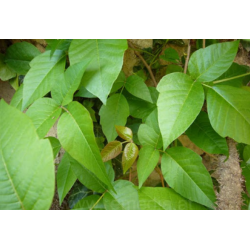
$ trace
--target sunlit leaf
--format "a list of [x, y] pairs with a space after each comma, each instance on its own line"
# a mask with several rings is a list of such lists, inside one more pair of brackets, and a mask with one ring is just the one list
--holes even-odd
[[127, 127], [121, 126], [116, 125], [115, 127], [116, 131], [121, 138], [127, 141], [129, 141], [133, 139], [133, 134], [131, 129]]
[[118, 141], [113, 141], [109, 143], [102, 149], [101, 154], [103, 162], [109, 161], [110, 160], [114, 158], [121, 153], [122, 149], [122, 143]]
[[125, 147], [123, 152], [122, 159], [123, 173], [125, 174], [128, 169], [132, 166], [136, 159], [138, 155], [138, 147], [133, 143], [127, 143]]

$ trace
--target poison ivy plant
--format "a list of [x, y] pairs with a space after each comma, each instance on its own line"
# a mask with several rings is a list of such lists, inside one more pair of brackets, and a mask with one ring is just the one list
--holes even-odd
[[[0, 209], [49, 209], [54, 195], [55, 179], [60, 204], [68, 203], [70, 209], [81, 210], [136, 210], [159, 209], [163, 210], [176, 209], [216, 209], [215, 185], [212, 180], [211, 174], [203, 164], [202, 157], [187, 147], [180, 146], [178, 138], [185, 133], [194, 144], [208, 155], [218, 154], [229, 155], [226, 137], [232, 138], [239, 144], [242, 172], [245, 179], [246, 193], [243, 198], [248, 205], [250, 188], [250, 94], [248, 84], [250, 77], [250, 71], [248, 67], [233, 62], [237, 52], [239, 41], [221, 43], [216, 40], [207, 41], [207, 47], [200, 49], [202, 43], [197, 40], [197, 50], [192, 53], [189, 60], [187, 56], [176, 51], [170, 46], [184, 46], [183, 41], [178, 45], [176, 40], [155, 40], [152, 48], [142, 49], [130, 47], [146, 59], [130, 70], [123, 67], [124, 55], [128, 44], [126, 40], [99, 40], [49, 39], [47, 43], [46, 51], [42, 53], [33, 45], [27, 42], [16, 43], [8, 47], [6, 53], [0, 55], [0, 78], [4, 81], [9, 80], [16, 92], [9, 105], [1, 100], [0, 107]], [[156, 184], [151, 184], [149, 180], [152, 173], [158, 176]], [[47, 135], [53, 125], [58, 133], [53, 137]], [[65, 151], [59, 163], [56, 157], [60, 150], [60, 155]], [[56, 178], [54, 168], [56, 163], [57, 169]], [[184, 70], [185, 59], [188, 68]], [[168, 65], [161, 63], [164, 59]]]

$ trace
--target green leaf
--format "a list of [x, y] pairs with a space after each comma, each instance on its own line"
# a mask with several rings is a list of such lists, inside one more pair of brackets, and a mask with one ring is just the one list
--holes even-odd
[[166, 71], [166, 75], [171, 73], [178, 72], [183, 72], [183, 68], [181, 66], [170, 64], [172, 65], [168, 65]]
[[53, 150], [53, 154], [54, 158], [55, 159], [61, 148], [61, 145], [58, 139], [54, 137], [47, 137], [45, 138], [49, 140]]
[[79, 91], [74, 95], [77, 97], [92, 98], [96, 98], [96, 96], [91, 93], [83, 86], [82, 85], [79, 89]]
[[64, 74], [64, 78], [60, 81], [55, 82], [55, 83], [52, 88], [52, 92], [51, 92], [53, 99], [63, 106], [67, 105], [68, 104], [73, 100], [73, 96], [75, 92], [78, 88], [80, 84], [83, 75], [89, 63], [89, 60], [85, 60], [73, 65], [68, 67]]
[[92, 60], [87, 69], [83, 77], [82, 82], [83, 86], [90, 92], [96, 96], [106, 105], [106, 100], [114, 82], [117, 78], [121, 70], [123, 63], [123, 57], [124, 53], [127, 48], [127, 41], [120, 39], [114, 39], [110, 40], [106, 39], [84, 39], [82, 40], [78, 39], [72, 41], [69, 50], [69, 54], [70, 64], [74, 64], [79, 62], [83, 60], [83, 59]]
[[248, 164], [250, 164], [250, 145], [246, 145], [243, 152], [243, 157], [244, 161]]
[[239, 41], [235, 41], [233, 42], [228, 42], [210, 45], [204, 49], [200, 49], [193, 53], [189, 61], [188, 66], [188, 70], [192, 78], [196, 79], [196, 81], [203, 82], [208, 82], [213, 80], [217, 78], [225, 72], [231, 65], [236, 55], [238, 49]]
[[185, 199], [181, 196], [173, 191], [172, 189], [159, 187], [143, 187], [138, 191], [139, 197], [139, 201], [141, 210], [203, 210], [206, 208], [198, 204]]
[[150, 147], [159, 149], [162, 148], [162, 138], [160, 133], [156, 133], [154, 129], [149, 126], [145, 124], [141, 124], [138, 131], [138, 138], [140, 142], [141, 145], [146, 146], [150, 146]]
[[249, 194], [250, 190], [250, 164], [248, 164], [244, 162], [241, 163], [242, 171], [242, 175], [244, 176], [245, 180], [245, 185], [248, 192]]
[[12, 78], [16, 76], [16, 73], [8, 67], [9, 66], [5, 64], [4, 59], [4, 55], [0, 53], [0, 79], [3, 81], [7, 81]]
[[219, 86], [214, 86], [208, 89], [207, 96], [207, 106], [208, 114], [211, 124], [213, 128], [220, 136], [224, 137], [228, 136], [234, 139], [235, 141], [250, 144], [250, 93], [242, 89], [224, 85]]
[[190, 149], [182, 147], [176, 147], [167, 149], [165, 154], [163, 154], [161, 164], [162, 173], [165, 179], [169, 186], [184, 197], [190, 200], [211, 208], [214, 208], [215, 196], [212, 180], [207, 170], [203, 164], [200, 156], [195, 153]]
[[90, 210], [93, 206], [93, 210], [103, 210], [104, 208], [103, 200], [101, 199], [98, 203], [98, 201], [100, 198], [100, 196], [98, 195], [91, 195], [82, 199], [74, 206], [73, 210]]
[[22, 84], [15, 93], [11, 100], [10, 105], [16, 108], [21, 111], [22, 107], [23, 97], [23, 84]]
[[171, 48], [167, 48], [166, 50], [165, 48], [164, 54], [160, 56], [160, 58], [168, 62], [178, 63], [178, 61], [180, 61], [179, 55], [177, 51], [175, 49]]
[[202, 107], [204, 100], [204, 94], [203, 89], [200, 83], [193, 82], [190, 77], [182, 73], [173, 73], [163, 77], [157, 87], [157, 89], [160, 93], [157, 103], [158, 109], [158, 117], [159, 125], [161, 132], [163, 140], [163, 148], [166, 149], [169, 144], [174, 140], [180, 136], [193, 122], [199, 113]]
[[29, 70], [30, 68], [29, 64], [32, 59], [42, 53], [33, 45], [29, 43], [24, 41], [25, 42], [16, 43], [12, 45], [7, 49], [5, 57], [5, 63], [14, 71], [21, 75], [25, 75]]
[[92, 118], [93, 122], [97, 122], [94, 109], [91, 108], [94, 106], [94, 102], [89, 100], [84, 100], [83, 102], [83, 106], [87, 109], [90, 114], [91, 118]]
[[206, 152], [210, 153], [211, 154], [222, 154], [227, 155], [229, 154], [226, 139], [221, 137], [215, 132], [210, 123], [207, 113], [206, 113], [202, 111], [200, 113], [194, 122], [188, 129], [186, 133], [192, 142], [193, 142], [200, 148]]
[[126, 90], [131, 94], [135, 96], [148, 102], [153, 103], [151, 96], [151, 95], [147, 86], [144, 82], [144, 80], [140, 77], [136, 75], [132, 75], [127, 78], [125, 85]]
[[56, 103], [56, 101], [50, 98], [40, 98], [33, 103], [27, 111], [26, 113], [31, 119], [36, 129], [36, 131], [39, 137], [42, 138], [46, 135], [57, 120], [60, 115], [62, 110], [60, 106]]
[[73, 39], [46, 39], [47, 44], [48, 44], [46, 48], [46, 50], [51, 50], [50, 55], [51, 58], [56, 50], [68, 51], [70, 44], [72, 40]]
[[113, 141], [109, 143], [102, 149], [101, 154], [103, 162], [109, 161], [110, 160], [114, 158], [121, 153], [122, 149], [122, 143], [118, 141]]
[[125, 85], [126, 81], [126, 77], [124, 72], [122, 71], [121, 71], [114, 83], [110, 92], [110, 93], [114, 93], [115, 92]]
[[68, 111], [63, 114], [59, 120], [57, 128], [59, 140], [63, 148], [76, 160], [83, 165], [93, 173], [105, 184], [110, 188], [113, 188], [105, 170], [105, 167], [100, 154], [95, 138], [93, 130], [93, 125], [92, 120], [86, 108], [77, 102], [72, 102], [67, 107]]
[[115, 127], [116, 131], [121, 138], [127, 141], [131, 141], [133, 138], [133, 134], [131, 129], [127, 127], [122, 126], [118, 126], [116, 125]]
[[[224, 73], [218, 78], [217, 77], [216, 81], [219, 80], [225, 79], [237, 76], [244, 74], [248, 72], [248, 67], [244, 66], [245, 65], [240, 65], [236, 63], [233, 62], [233, 63], [228, 70]], [[250, 79], [250, 76], [244, 76], [246, 77], [242, 77], [234, 79], [224, 82], [219, 83], [219, 85], [230, 85], [234, 87], [241, 87], [245, 82], [247, 80], [246, 84]]]
[[0, 115], [1, 119], [0, 126], [0, 209], [12, 210], [23, 209], [27, 210], [34, 209], [41, 210], [50, 208], [54, 194], [55, 176], [52, 149], [48, 140], [40, 140], [37, 135], [34, 127], [31, 121], [26, 114], [21, 113], [19, 110], [10, 106], [2, 100], [0, 102]]
[[77, 179], [77, 178], [72, 169], [71, 168], [71, 164], [69, 156], [69, 154], [65, 153], [62, 158], [60, 163], [58, 167], [57, 174], [57, 187], [60, 205], [62, 204], [62, 202], [69, 191], [70, 190]]
[[123, 180], [119, 180], [114, 183], [114, 188], [116, 192], [111, 191], [105, 194], [103, 198], [103, 202], [106, 210], [139, 210], [139, 204], [138, 193], [134, 186], [134, 184], [128, 181]]
[[137, 170], [139, 182], [139, 188], [141, 188], [143, 184], [151, 173], [152, 173], [158, 162], [160, 155], [159, 151], [152, 147], [146, 146], [144, 147], [142, 147], [139, 152], [139, 158], [137, 162]]
[[13, 89], [15, 89], [17, 91], [19, 87], [19, 77], [20, 76], [16, 75], [17, 76], [9, 80], [9, 82]]
[[102, 106], [99, 112], [100, 118], [100, 123], [102, 126], [103, 133], [104, 133], [108, 141], [109, 142], [114, 140], [118, 135], [116, 131], [115, 126], [116, 125], [124, 126], [126, 124], [127, 118], [129, 115], [129, 107], [125, 97], [121, 94], [114, 94], [107, 100], [107, 104]]
[[56, 82], [62, 78], [64, 70], [65, 64], [65, 56], [62, 51], [57, 50], [50, 59], [50, 51], [45, 52], [36, 57], [32, 60], [30, 64], [31, 68], [27, 74], [24, 79], [24, 87], [23, 96], [22, 111], [26, 108], [36, 100], [42, 97], [50, 91], [52, 87]]
[[145, 101], [134, 96], [130, 94], [125, 90], [124, 89], [123, 93], [126, 98], [127, 102], [128, 102], [130, 115], [136, 118], [144, 119], [145, 118], [156, 108], [156, 105]]
[[122, 159], [123, 173], [125, 174], [128, 169], [132, 166], [136, 159], [138, 155], [138, 147], [133, 143], [127, 143], [125, 147], [123, 152]]

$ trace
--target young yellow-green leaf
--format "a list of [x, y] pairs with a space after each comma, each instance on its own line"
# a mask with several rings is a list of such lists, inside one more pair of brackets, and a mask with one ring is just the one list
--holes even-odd
[[62, 110], [60, 106], [56, 103], [56, 101], [50, 98], [40, 98], [33, 103], [27, 111], [26, 113], [31, 119], [36, 129], [37, 133], [40, 138], [43, 138], [54, 124], [57, 120], [60, 115]]
[[103, 133], [104, 133], [108, 141], [109, 142], [114, 140], [117, 136], [118, 135], [115, 128], [115, 125], [119, 125], [123, 126], [126, 124], [127, 118], [129, 115], [129, 107], [126, 98], [121, 94], [114, 94], [107, 100], [107, 104], [102, 106], [99, 112], [100, 116], [100, 123], [102, 126]]
[[109, 161], [110, 160], [114, 158], [121, 153], [122, 149], [122, 143], [118, 141], [113, 141], [109, 143], [102, 149], [101, 154], [103, 162]]
[[73, 100], [73, 96], [75, 92], [78, 88], [80, 84], [83, 75], [89, 63], [89, 61], [88, 60], [84, 60], [79, 63], [72, 65], [68, 67], [64, 74], [64, 76], [61, 81], [57, 81], [52, 87], [52, 92], [51, 90], [52, 97], [53, 99], [63, 106], [67, 105], [69, 103]]
[[185, 133], [186, 133], [192, 142], [193, 142], [199, 147], [206, 152], [210, 153], [211, 154], [222, 154], [227, 155], [229, 154], [226, 139], [221, 137], [215, 132], [210, 123], [207, 113], [206, 113], [202, 111], [200, 113], [194, 122], [188, 129]]
[[105, 208], [104, 209], [103, 199], [101, 199], [101, 196], [97, 195], [92, 195], [85, 197], [76, 203], [76, 204], [73, 209], [74, 210], [91, 210], [89, 209], [96, 210], [104, 210]]
[[116, 131], [121, 138], [127, 141], [131, 141], [133, 138], [133, 134], [131, 129], [127, 127], [121, 126], [116, 125], [115, 127]]
[[232, 138], [239, 143], [250, 144], [250, 92], [246, 91], [242, 89], [224, 85], [214, 86], [208, 89], [207, 96], [207, 107], [209, 119], [213, 128], [220, 136], [224, 137], [228, 136]]
[[49, 140], [52, 147], [54, 159], [55, 159], [61, 148], [61, 145], [58, 139], [54, 137], [47, 137], [45, 138]]
[[126, 90], [131, 94], [135, 96], [148, 102], [153, 103], [149, 90], [147, 86], [144, 82], [144, 80], [140, 77], [136, 75], [132, 75], [127, 78], [125, 85]]
[[57, 128], [58, 132], [58, 137], [60, 142], [62, 146], [72, 157], [89, 170], [96, 175], [96, 177], [110, 188], [112, 189], [112, 185], [106, 173], [104, 164], [101, 157], [95, 138], [93, 130], [93, 125], [92, 120], [88, 112], [84, 106], [77, 102], [71, 102], [66, 109], [69, 111], [64, 113], [59, 120]]
[[0, 209], [13, 210], [21, 209], [28, 210], [34, 209], [38, 210], [49, 209], [51, 205], [54, 194], [55, 179], [54, 162], [52, 150], [49, 140], [39, 139], [32, 122], [29, 117], [18, 110], [10, 106], [2, 100], [0, 102], [0, 115], [1, 119], [0, 126]]
[[22, 108], [23, 94], [23, 84], [22, 84], [15, 93], [11, 100], [10, 105], [18, 109], [19, 110], [23, 109]]
[[77, 178], [72, 169], [71, 170], [71, 165], [69, 157], [69, 154], [65, 153], [62, 158], [60, 163], [58, 167], [57, 174], [57, 188], [59, 199], [60, 204], [61, 206], [62, 202], [69, 191], [70, 190], [77, 179]]
[[203, 49], [200, 49], [193, 53], [189, 61], [188, 66], [188, 70], [192, 78], [200, 82], [209, 82], [217, 78], [225, 72], [231, 65], [236, 55], [238, 49], [239, 41], [232, 41], [234, 42], [229, 42], [214, 44], [207, 47]]
[[160, 133], [156, 133], [155, 130], [146, 124], [141, 124], [138, 131], [138, 138], [142, 146], [148, 146], [159, 149], [162, 148], [162, 138]]
[[157, 87], [157, 89], [160, 93], [157, 103], [158, 109], [158, 117], [159, 125], [161, 132], [163, 140], [163, 148], [166, 149], [170, 143], [181, 135], [193, 122], [199, 113], [202, 107], [204, 100], [204, 94], [203, 89], [201, 84], [197, 82], [193, 82], [190, 77], [182, 73], [173, 73], [163, 77]]
[[194, 202], [192, 202], [184, 198], [169, 188], [155, 187], [142, 187], [142, 188], [138, 190], [139, 199], [140, 207], [141, 210], [202, 210], [206, 209], [205, 207], [201, 205]]
[[0, 53], [0, 79], [3, 81], [7, 81], [12, 78], [16, 76], [16, 73], [5, 64], [4, 59], [4, 55]]
[[8, 48], [5, 55], [5, 61], [8, 66], [14, 71], [21, 75], [25, 75], [29, 70], [30, 69], [30, 65], [29, 64], [32, 59], [42, 53], [35, 47], [35, 46], [30, 43], [23, 41], [24, 42], [16, 43], [14, 44], [9, 47]]
[[123, 63], [123, 57], [124, 53], [127, 48], [127, 41], [120, 39], [111, 39], [113, 40], [105, 39], [77, 39], [72, 41], [69, 50], [69, 54], [70, 64], [72, 65], [86, 59], [91, 61], [82, 79], [82, 85], [90, 92], [96, 96], [105, 104], [109, 93], [115, 80], [116, 80], [121, 70]]
[[64, 72], [65, 64], [65, 54], [61, 51], [57, 50], [51, 58], [50, 55], [50, 51], [45, 52], [34, 58], [30, 63], [31, 68], [28, 72], [24, 79], [24, 82], [22, 110], [26, 108], [36, 100], [42, 97], [50, 91], [53, 85], [57, 83], [57, 81], [61, 79]]
[[143, 184], [152, 172], [156, 166], [158, 162], [160, 155], [159, 151], [154, 148], [149, 146], [144, 146], [146, 147], [142, 147], [139, 152], [139, 157], [137, 163], [137, 170], [139, 182], [139, 188], [141, 188]]
[[204, 165], [203, 166], [201, 157], [194, 152], [190, 149], [182, 147], [175, 147], [166, 150], [166, 153], [162, 155], [161, 165], [162, 173], [165, 179], [169, 186], [184, 197], [190, 200], [211, 208], [215, 207], [214, 203], [215, 201], [215, 192], [214, 194], [212, 179]]
[[114, 183], [114, 188], [116, 192], [111, 191], [105, 194], [103, 198], [103, 202], [106, 210], [139, 210], [139, 204], [138, 193], [133, 183], [125, 180], [119, 180]]
[[138, 155], [138, 147], [133, 143], [127, 143], [125, 147], [122, 155], [122, 159], [123, 173], [125, 174], [128, 169], [132, 166], [136, 159]]

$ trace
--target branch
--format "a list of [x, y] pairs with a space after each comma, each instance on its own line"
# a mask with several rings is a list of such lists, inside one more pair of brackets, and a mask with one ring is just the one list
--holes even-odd
[[133, 49], [134, 49], [134, 53], [139, 57], [149, 72], [150, 75], [153, 82], [155, 86], [156, 87], [157, 87], [157, 83], [150, 67], [144, 59], [139, 52], [136, 51], [136, 49], [133, 44], [129, 41], [128, 42], [129, 46]]
[[187, 69], [189, 60], [191, 47], [190, 44], [190, 38], [188, 44], [187, 57], [185, 62], [184, 73], [185, 75], [187, 73]]

